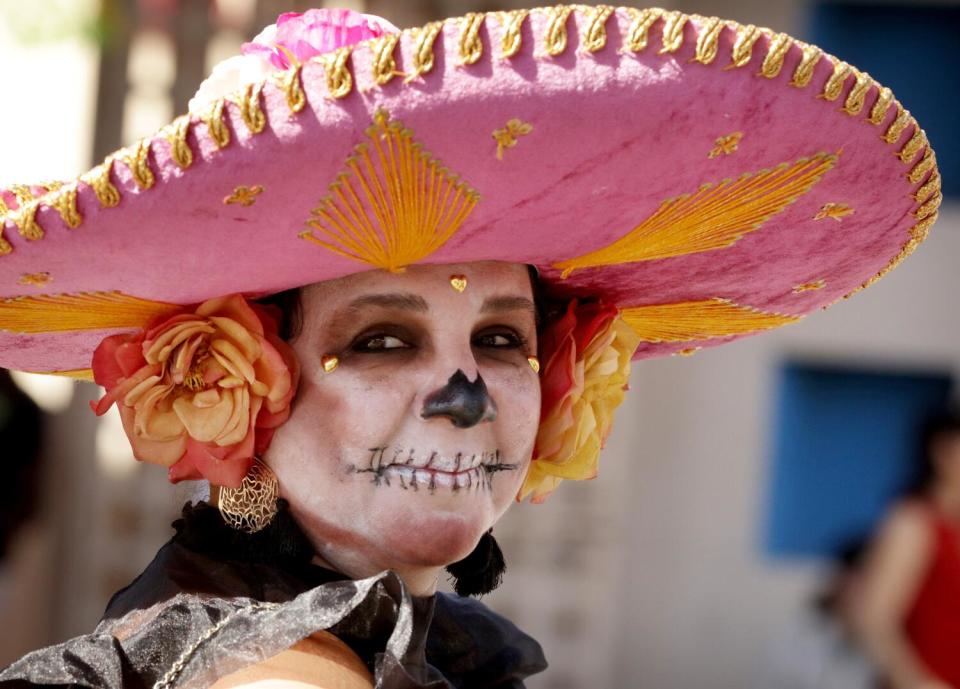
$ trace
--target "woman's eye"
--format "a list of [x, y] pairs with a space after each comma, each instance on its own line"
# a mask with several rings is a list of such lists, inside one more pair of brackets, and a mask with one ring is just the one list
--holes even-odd
[[475, 338], [475, 344], [483, 347], [506, 348], [518, 347], [523, 343], [517, 335], [509, 333], [490, 333], [481, 335]]
[[397, 337], [389, 335], [375, 335], [358, 340], [352, 347], [353, 351], [366, 352], [370, 352], [410, 348], [408, 344]]

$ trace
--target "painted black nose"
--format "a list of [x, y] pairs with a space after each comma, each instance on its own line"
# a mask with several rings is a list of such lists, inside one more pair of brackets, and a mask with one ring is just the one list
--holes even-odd
[[470, 382], [462, 370], [458, 369], [449, 379], [444, 387], [430, 394], [425, 401], [420, 416], [425, 419], [440, 416], [447, 416], [455, 427], [468, 428], [482, 422], [496, 420], [497, 410], [494, 400], [490, 397], [485, 384], [479, 372], [475, 381]]

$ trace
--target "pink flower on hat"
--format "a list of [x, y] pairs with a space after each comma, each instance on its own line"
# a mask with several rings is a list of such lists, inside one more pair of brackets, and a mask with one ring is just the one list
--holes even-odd
[[216, 100], [241, 90], [244, 86], [263, 80], [276, 71], [290, 68], [294, 62], [302, 63], [314, 56], [333, 51], [339, 48], [391, 33], [399, 33], [399, 29], [380, 17], [344, 9], [311, 9], [304, 13], [286, 13], [279, 16], [277, 22], [268, 26], [250, 42], [243, 44], [241, 54], [218, 63], [190, 101], [188, 107], [190, 113], [201, 114]]
[[302, 63], [314, 56], [333, 51], [341, 47], [355, 44], [361, 41], [400, 31], [395, 26], [381, 18], [344, 9], [311, 9], [304, 13], [284, 13], [279, 16], [275, 25], [266, 29], [251, 42], [242, 45], [243, 54], [259, 54], [268, 56], [272, 65], [280, 70], [291, 67], [291, 57]]
[[217, 485], [238, 488], [254, 457], [266, 451], [275, 429], [288, 418], [300, 371], [293, 350], [277, 336], [277, 321], [267, 309], [236, 294], [207, 301], [194, 310], [175, 313], [153, 327], [134, 334], [107, 337], [96, 349], [93, 359], [94, 380], [106, 389], [106, 395], [91, 407], [101, 416], [116, 402], [124, 428], [137, 459], [169, 467], [170, 481], [204, 478]]
[[518, 501], [531, 494], [533, 503], [543, 502], [564, 479], [588, 479], [596, 477], [600, 450], [611, 430], [614, 412], [623, 400], [630, 370], [630, 361], [639, 341], [638, 335], [620, 318], [618, 308], [596, 302], [582, 303], [572, 299], [563, 316], [545, 328], [540, 338], [539, 350], [543, 364], [541, 371], [541, 419], [530, 468], [518, 495]]

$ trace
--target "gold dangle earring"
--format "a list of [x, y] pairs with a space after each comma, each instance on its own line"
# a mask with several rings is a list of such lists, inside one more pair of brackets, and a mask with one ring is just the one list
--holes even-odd
[[270, 524], [278, 512], [277, 500], [279, 495], [279, 486], [277, 478], [273, 471], [256, 456], [254, 461], [243, 480], [239, 488], [221, 487], [219, 493], [219, 510], [225, 522], [233, 528], [250, 534], [258, 532]]

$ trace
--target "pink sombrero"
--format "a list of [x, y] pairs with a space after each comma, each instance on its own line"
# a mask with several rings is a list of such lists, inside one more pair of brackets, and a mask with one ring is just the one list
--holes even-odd
[[694, 351], [795, 321], [870, 284], [899, 263], [927, 235], [941, 198], [935, 159], [922, 130], [890, 92], [861, 71], [787, 35], [748, 25], [654, 9], [561, 6], [476, 14], [376, 37], [301, 61], [286, 50], [287, 66], [178, 118], [156, 135], [133, 144], [74, 181], [2, 191], [0, 257], [0, 365], [13, 369], [86, 375], [95, 348], [107, 335], [137, 329], [174, 306], [232, 293], [262, 295], [374, 268], [400, 270], [410, 264], [497, 260], [534, 264], [556, 294], [596, 296], [617, 307], [640, 339], [636, 358]]

